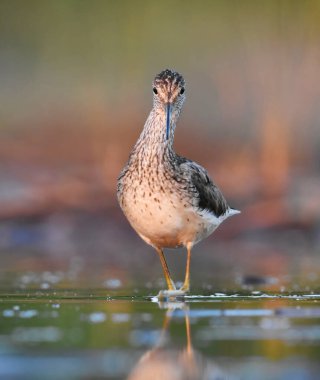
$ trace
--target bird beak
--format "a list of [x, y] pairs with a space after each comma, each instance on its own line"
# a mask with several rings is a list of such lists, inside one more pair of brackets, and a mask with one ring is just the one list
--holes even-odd
[[167, 141], [169, 137], [170, 127], [170, 104], [168, 101], [166, 108], [166, 139]]

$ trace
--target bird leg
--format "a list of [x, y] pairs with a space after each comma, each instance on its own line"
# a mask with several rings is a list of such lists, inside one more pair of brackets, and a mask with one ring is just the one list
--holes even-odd
[[187, 246], [187, 256], [186, 271], [184, 283], [180, 290], [184, 292], [189, 292], [190, 286], [190, 268], [191, 250], [192, 246], [193, 245], [189, 244]]
[[175, 285], [172, 279], [171, 278], [168, 266], [163, 252], [161, 248], [156, 248], [158, 254], [161, 262], [165, 278], [167, 283], [168, 289], [170, 291], [175, 291], [176, 289]]
[[191, 334], [190, 323], [189, 314], [187, 313], [185, 313], [186, 330], [187, 340], [187, 353], [188, 355], [192, 355], [193, 351], [191, 338]]

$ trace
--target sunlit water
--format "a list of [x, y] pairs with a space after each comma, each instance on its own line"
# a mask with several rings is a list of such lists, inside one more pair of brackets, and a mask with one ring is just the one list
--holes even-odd
[[286, 294], [278, 295], [256, 292], [237, 294], [216, 293], [203, 297], [194, 295], [174, 302], [157, 302], [156, 297], [150, 297], [109, 294], [102, 290], [90, 292], [68, 291], [37, 291], [27, 292], [13, 292], [1, 295], [0, 304], [0, 379], [7, 379], [203, 379], [318, 379], [320, 371], [320, 294]]
[[[60, 218], [54, 229], [47, 227], [45, 237], [39, 231], [34, 235], [27, 234], [24, 228], [13, 234], [17, 227], [5, 225], [0, 232], [0, 380], [95, 380], [99, 379], [160, 380], [240, 379], [245, 380], [311, 380], [320, 378], [320, 260], [317, 240], [299, 239], [296, 231], [289, 235], [270, 233], [264, 237], [246, 236], [237, 240], [207, 240], [194, 250], [191, 267], [191, 295], [173, 302], [159, 302], [155, 295], [165, 286], [159, 261], [154, 251], [126, 230], [95, 222], [96, 217], [82, 223], [80, 230], [75, 229], [71, 235], [62, 235]], [[183, 280], [185, 264], [185, 251], [166, 251], [168, 263], [175, 281]]]

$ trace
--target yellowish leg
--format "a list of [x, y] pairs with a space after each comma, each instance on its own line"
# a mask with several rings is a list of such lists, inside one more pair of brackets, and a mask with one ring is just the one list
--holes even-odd
[[168, 290], [172, 291], [176, 290], [176, 288], [172, 279], [171, 278], [168, 266], [167, 265], [165, 257], [163, 252], [162, 249], [158, 248], [156, 248], [158, 254], [161, 262], [165, 278], [167, 283], [168, 289]]
[[187, 340], [187, 346], [185, 351], [186, 361], [186, 367], [188, 371], [188, 375], [193, 379], [197, 378], [197, 379], [201, 377], [200, 374], [201, 369], [200, 368], [196, 363], [193, 349], [192, 344], [191, 335], [190, 322], [188, 312], [188, 310], [185, 315], [186, 328]]
[[187, 352], [188, 354], [192, 354], [193, 353], [192, 346], [191, 336], [190, 323], [189, 316], [187, 313], [185, 316], [186, 327], [187, 341]]
[[187, 246], [187, 256], [186, 271], [184, 283], [180, 290], [185, 292], [189, 292], [190, 288], [190, 269], [191, 251], [192, 246], [193, 245], [189, 244]]
[[172, 314], [172, 310], [168, 310], [165, 316], [165, 318], [163, 324], [159, 341], [156, 347], [161, 347], [165, 341], [166, 336], [169, 325], [171, 321]]

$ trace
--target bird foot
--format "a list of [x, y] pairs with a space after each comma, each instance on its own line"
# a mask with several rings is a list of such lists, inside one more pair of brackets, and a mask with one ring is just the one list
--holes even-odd
[[176, 289], [172, 290], [160, 290], [159, 294], [158, 292], [157, 298], [162, 301], [170, 300], [171, 299], [175, 299], [180, 297], [184, 297], [186, 294], [187, 293], [183, 290], [181, 289], [177, 290]]
[[189, 293], [190, 289], [189, 283], [185, 283], [179, 290], [180, 291], [186, 293], [184, 294]]

